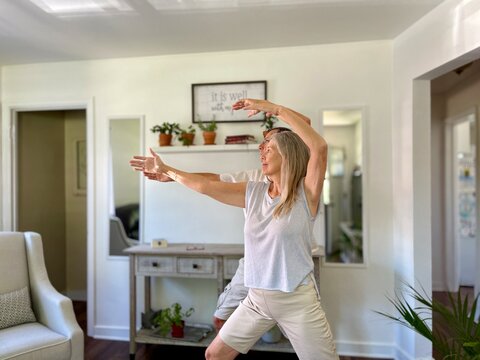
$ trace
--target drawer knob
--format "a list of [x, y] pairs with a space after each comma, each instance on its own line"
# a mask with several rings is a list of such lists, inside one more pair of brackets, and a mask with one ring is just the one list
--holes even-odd
[[197, 264], [194, 264], [192, 265], [193, 269], [198, 269], [201, 267]]
[[159, 263], [157, 262], [152, 262], [152, 267], [158, 267], [159, 265]]

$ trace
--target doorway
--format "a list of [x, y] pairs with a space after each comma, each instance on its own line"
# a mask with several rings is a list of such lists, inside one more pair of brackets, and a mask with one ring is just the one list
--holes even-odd
[[477, 202], [476, 197], [476, 158], [477, 128], [475, 112], [471, 111], [466, 114], [447, 119], [445, 123], [445, 217], [446, 228], [444, 245], [445, 249], [445, 271], [446, 289], [451, 292], [458, 292], [460, 286], [473, 288], [475, 284], [476, 262], [476, 240], [477, 236], [476, 225]]
[[53, 287], [73, 300], [87, 301], [87, 235], [86, 136], [86, 110], [54, 110], [52, 111], [23, 111], [17, 113], [17, 131], [16, 140], [17, 150], [16, 165], [17, 173], [16, 230], [21, 231], [35, 231], [42, 235], [46, 268]]
[[[480, 269], [476, 269], [480, 261], [480, 235], [477, 230], [477, 224], [479, 200], [476, 195], [479, 187], [479, 181], [477, 172], [479, 157], [478, 139], [480, 130], [478, 125], [480, 102], [478, 95], [480, 91], [480, 60], [475, 60], [432, 80], [431, 85], [431, 157], [432, 260], [432, 274], [433, 298], [439, 300], [448, 292], [457, 292], [475, 295], [480, 289]], [[433, 320], [434, 331], [437, 325]]]
[[459, 264], [459, 286], [473, 287], [475, 282], [476, 246], [476, 190], [476, 165], [475, 147], [476, 145], [476, 127], [475, 114], [469, 114], [453, 125], [453, 135], [454, 139], [452, 156], [454, 160], [454, 185], [452, 191], [455, 201], [454, 210], [455, 214], [455, 218], [454, 222], [455, 226], [455, 241], [458, 246], [458, 255], [456, 260]]

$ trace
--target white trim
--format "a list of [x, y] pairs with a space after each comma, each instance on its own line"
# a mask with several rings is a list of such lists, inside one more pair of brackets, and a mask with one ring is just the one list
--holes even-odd
[[380, 358], [393, 358], [396, 351], [396, 347], [394, 343], [363, 342], [359, 341], [335, 341], [336, 345], [337, 351], [340, 356], [353, 357]]
[[110, 340], [125, 341], [129, 341], [129, 326], [106, 326], [98, 325], [94, 327], [94, 338], [97, 339]]
[[455, 245], [455, 223], [454, 212], [455, 202], [453, 193], [454, 183], [454, 178], [453, 174], [454, 166], [454, 158], [452, 154], [454, 146], [453, 135], [453, 129], [454, 123], [447, 121], [445, 121], [444, 137], [445, 141], [444, 147], [445, 151], [444, 157], [445, 161], [444, 167], [445, 175], [445, 186], [444, 190], [445, 194], [445, 203], [444, 212], [445, 220], [444, 224], [445, 230], [444, 244], [445, 248], [445, 276], [447, 289], [454, 291], [459, 278], [458, 263], [456, 260], [458, 256]]
[[399, 360], [415, 360], [415, 358], [409, 355], [406, 351], [401, 348], [397, 346], [395, 348], [394, 359]]
[[95, 193], [94, 130], [94, 98], [89, 99], [66, 102], [26, 103], [5, 103], [2, 109], [2, 159], [2, 171], [5, 176], [2, 187], [3, 231], [13, 231], [17, 229], [17, 202], [18, 196], [16, 186], [17, 182], [16, 155], [16, 133], [17, 113], [25, 111], [68, 110], [84, 109], [86, 113], [87, 162], [88, 169], [87, 174], [87, 295], [89, 305], [87, 312], [88, 335], [93, 335], [95, 316], [95, 248], [94, 233], [95, 227], [95, 209], [94, 205]]
[[435, 281], [433, 282], [432, 283], [432, 291], [437, 292], [439, 292], [448, 291], [446, 286], [444, 282], [442, 281]]

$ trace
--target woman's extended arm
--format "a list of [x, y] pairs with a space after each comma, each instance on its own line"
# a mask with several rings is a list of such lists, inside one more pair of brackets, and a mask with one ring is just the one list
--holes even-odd
[[243, 208], [245, 207], [245, 199], [246, 183], [230, 183], [212, 180], [207, 176], [182, 171], [165, 164], [157, 153], [150, 149], [152, 157], [135, 156], [130, 160], [130, 164], [135, 170], [158, 175], [162, 174], [179, 183], [199, 193], [209, 196], [216, 200], [226, 204]]
[[271, 113], [286, 123], [291, 126], [292, 130], [298, 134], [310, 150], [310, 155], [305, 182], [305, 189], [310, 208], [312, 215], [316, 215], [323, 187], [327, 163], [328, 146], [324, 138], [313, 129], [310, 125], [310, 120], [305, 116], [293, 110], [283, 106], [272, 103], [266, 100], [244, 99], [237, 102], [232, 106], [234, 110], [244, 109], [249, 110], [249, 117], [261, 112]]

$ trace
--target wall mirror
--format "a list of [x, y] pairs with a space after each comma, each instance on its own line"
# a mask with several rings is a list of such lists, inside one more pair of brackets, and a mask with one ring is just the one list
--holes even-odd
[[365, 248], [364, 237], [363, 191], [362, 182], [363, 172], [365, 163], [364, 158], [363, 144], [364, 122], [362, 109], [335, 109], [322, 111], [322, 117], [325, 137], [329, 145], [328, 163], [323, 193], [323, 199], [325, 207], [325, 263], [363, 264]]
[[143, 154], [143, 128], [144, 120], [142, 116], [135, 117], [109, 118], [110, 148], [109, 195], [109, 230], [109, 256], [124, 256], [123, 250], [140, 243], [142, 239], [142, 213], [141, 198], [142, 188], [141, 173], [132, 171], [129, 162], [133, 154]]

